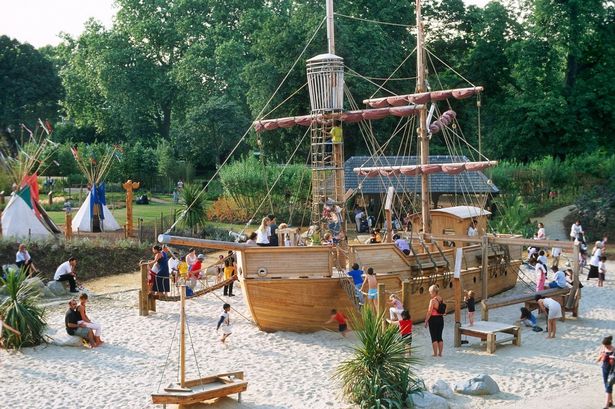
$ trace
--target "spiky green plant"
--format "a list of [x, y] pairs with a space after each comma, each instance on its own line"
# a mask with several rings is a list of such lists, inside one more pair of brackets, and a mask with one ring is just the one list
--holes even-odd
[[37, 304], [38, 299], [40, 295], [40, 291], [34, 284], [34, 280], [27, 280], [27, 275], [24, 269], [17, 271], [9, 271], [4, 279], [0, 277], [0, 284], [5, 286], [7, 297], [0, 305], [0, 316], [2, 316], [7, 324], [21, 332], [20, 336], [6, 330], [2, 332], [4, 347], [18, 349], [22, 347], [36, 346], [44, 342], [44, 337], [43, 333], [46, 327], [45, 314], [45, 310]]
[[198, 185], [188, 184], [182, 189], [181, 196], [184, 206], [182, 214], [182, 224], [186, 227], [190, 228], [194, 233], [197, 230], [199, 226], [203, 226], [206, 221], [206, 196], [201, 193], [201, 189]]
[[341, 363], [336, 370], [335, 377], [341, 381], [344, 394], [349, 401], [365, 409], [386, 408], [403, 408], [412, 403], [408, 396], [424, 389], [423, 383], [416, 375], [413, 368], [419, 363], [418, 358], [406, 356], [406, 344], [399, 334], [398, 326], [384, 326], [385, 321], [383, 316], [376, 313], [369, 308], [363, 308], [361, 313], [351, 317], [351, 323], [359, 342], [353, 349], [353, 354], [349, 359]]

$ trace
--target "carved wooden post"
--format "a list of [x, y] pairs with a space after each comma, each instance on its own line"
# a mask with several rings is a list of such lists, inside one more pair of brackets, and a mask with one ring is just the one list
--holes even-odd
[[66, 211], [65, 216], [65, 238], [69, 241], [72, 237], [72, 215], [70, 211]]
[[132, 180], [129, 180], [121, 186], [126, 190], [126, 215], [127, 235], [132, 237], [133, 227], [133, 214], [132, 210], [133, 194], [133, 190], [140, 188], [140, 182], [132, 182]]

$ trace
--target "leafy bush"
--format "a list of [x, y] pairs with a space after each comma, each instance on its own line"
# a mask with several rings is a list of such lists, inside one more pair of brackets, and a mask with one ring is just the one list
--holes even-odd
[[201, 190], [200, 186], [192, 184], [186, 184], [181, 192], [181, 198], [183, 202], [183, 209], [180, 215], [182, 225], [189, 228], [194, 231], [205, 224], [206, 220], [206, 206], [207, 204], [205, 196], [201, 194]]
[[[45, 310], [36, 304], [41, 291], [34, 284], [34, 280], [27, 280], [27, 275], [23, 269], [18, 271], [10, 271], [6, 274], [6, 278], [0, 278], [0, 284], [5, 287], [7, 297], [0, 305], [0, 316], [2, 316], [7, 324], [18, 330], [22, 334], [19, 336], [6, 330], [2, 333], [5, 347], [17, 349], [24, 347], [35, 346], [44, 342], [43, 333], [46, 326], [45, 317]], [[0, 327], [0, 331], [4, 330]]]
[[510, 233], [523, 234], [524, 237], [532, 237], [536, 227], [531, 223], [530, 218], [533, 212], [533, 207], [525, 202], [521, 196], [504, 195], [496, 198], [495, 203], [497, 210], [495, 218], [490, 223], [490, 228], [500, 233]]
[[226, 222], [231, 223], [237, 221], [242, 221], [247, 220], [250, 216], [247, 209], [240, 207], [231, 197], [221, 197], [213, 203], [214, 204], [207, 209], [207, 218], [211, 220], [216, 220], [222, 222]]
[[369, 308], [363, 308], [361, 314], [352, 318], [351, 323], [360, 344], [353, 347], [353, 355], [347, 360], [341, 363], [336, 370], [335, 377], [341, 381], [344, 394], [349, 401], [363, 409], [386, 408], [402, 408], [408, 405], [410, 395], [424, 389], [423, 383], [415, 374], [413, 368], [418, 362], [417, 358], [404, 356], [406, 345], [395, 326], [386, 326], [383, 316], [379, 315]]

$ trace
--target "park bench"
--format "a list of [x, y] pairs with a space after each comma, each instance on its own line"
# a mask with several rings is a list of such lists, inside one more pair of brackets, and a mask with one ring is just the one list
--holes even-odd
[[[564, 289], [558, 288], [553, 289], [548, 289], [534, 293], [526, 294], [519, 294], [503, 298], [482, 300], [481, 303], [482, 308], [481, 313], [481, 317], [483, 321], [489, 321], [489, 310], [506, 306], [522, 303], [524, 303], [526, 308], [530, 309], [530, 311], [537, 308], [537, 304], [534, 297], [538, 294], [557, 300], [562, 306], [562, 321], [565, 321], [565, 312], [566, 298], [570, 292], [569, 288]], [[577, 311], [573, 311], [575, 317]]]
[[[513, 346], [521, 346], [521, 332], [519, 326], [494, 322], [484, 321], [476, 321], [472, 326], [468, 325], [464, 325], [459, 328], [460, 335], [470, 336], [479, 338], [483, 341], [486, 341], [487, 352], [491, 354], [495, 353], [496, 345], [512, 341]], [[498, 334], [506, 334], [506, 336], [498, 338]]]

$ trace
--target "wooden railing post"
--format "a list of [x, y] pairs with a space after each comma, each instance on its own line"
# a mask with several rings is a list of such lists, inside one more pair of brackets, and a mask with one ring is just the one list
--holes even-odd
[[68, 241], [72, 238], [72, 215], [70, 211], [65, 212], [65, 236]]

